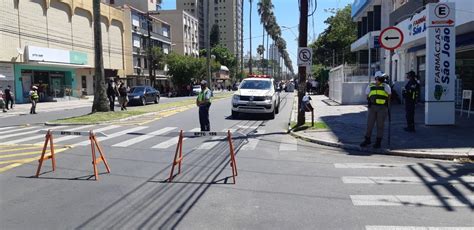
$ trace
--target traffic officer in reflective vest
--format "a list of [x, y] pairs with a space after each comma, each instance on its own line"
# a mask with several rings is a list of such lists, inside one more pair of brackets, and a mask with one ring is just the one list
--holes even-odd
[[368, 111], [367, 128], [365, 136], [365, 140], [359, 145], [362, 147], [366, 147], [371, 144], [371, 140], [372, 130], [375, 124], [377, 124], [377, 131], [376, 142], [373, 148], [380, 148], [383, 136], [384, 130], [384, 125], [385, 119], [388, 113], [388, 106], [390, 98], [391, 92], [391, 87], [387, 84], [383, 83], [385, 79], [386, 75], [380, 71], [375, 72], [375, 83], [369, 84], [366, 89], [366, 93], [368, 101]]
[[199, 108], [199, 117], [201, 129], [201, 131], [210, 131], [209, 112], [209, 111], [211, 104], [211, 98], [212, 94], [211, 90], [207, 87], [207, 83], [204, 79], [201, 82], [201, 91], [198, 95], [196, 102], [196, 104]]
[[403, 94], [405, 101], [407, 127], [403, 129], [408, 132], [415, 132], [415, 123], [414, 119], [415, 113], [415, 105], [417, 101], [419, 96], [420, 86], [416, 80], [416, 76], [414, 71], [411, 71], [407, 73], [407, 77], [408, 81], [404, 88], [403, 93]]
[[38, 87], [36, 86], [32, 86], [32, 88], [30, 92], [29, 93], [31, 105], [30, 112], [30, 114], [37, 114], [36, 111], [36, 106], [38, 102], [39, 98], [38, 91], [37, 93]]

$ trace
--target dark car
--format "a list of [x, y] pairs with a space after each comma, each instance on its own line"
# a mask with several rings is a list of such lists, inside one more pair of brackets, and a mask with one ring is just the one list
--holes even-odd
[[149, 86], [136, 86], [131, 88], [129, 94], [128, 93], [129, 103], [132, 104], [136, 104], [145, 105], [150, 102], [159, 103], [160, 97], [160, 92], [157, 90]]

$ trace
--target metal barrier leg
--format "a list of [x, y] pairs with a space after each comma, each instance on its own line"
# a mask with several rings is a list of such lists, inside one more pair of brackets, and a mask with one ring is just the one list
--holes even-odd
[[[172, 164], [170, 175], [168, 179], [168, 182], [172, 182], [174, 170], [176, 164], [179, 164], [178, 169], [178, 175], [181, 171], [182, 152], [183, 133], [182, 129], [180, 132], [175, 154]], [[179, 155], [179, 160], [178, 157], [178, 153]]]
[[97, 166], [95, 150], [94, 141], [92, 134], [90, 134], [89, 139], [90, 139], [91, 147], [92, 161], [94, 172], [95, 180], [98, 180], [98, 175]]
[[103, 153], [103, 151], [95, 135], [93, 135], [93, 139], [96, 146], [99, 152], [100, 156], [100, 158], [104, 164], [108, 173], [111, 173], [110, 168]]
[[[45, 155], [48, 144], [49, 141], [50, 145], [52, 143], [51, 138], [52, 134], [51, 133], [49, 129], [45, 136], [45, 141], [43, 147], [42, 153], [39, 159], [39, 163], [36, 174], [36, 177], [39, 177], [39, 175], [43, 162], [45, 159]], [[55, 170], [55, 166], [53, 163], [53, 171]], [[52, 156], [54, 156], [53, 154]], [[51, 146], [50, 147], [51, 149]]]
[[233, 183], [235, 184], [236, 183], [236, 179], [234, 178], [238, 175], [237, 170], [237, 168], [235, 159], [234, 148], [232, 140], [232, 136], [231, 135], [230, 130], [228, 130], [228, 139], [230, 151], [230, 158], [231, 162], [230, 163], [232, 170]]

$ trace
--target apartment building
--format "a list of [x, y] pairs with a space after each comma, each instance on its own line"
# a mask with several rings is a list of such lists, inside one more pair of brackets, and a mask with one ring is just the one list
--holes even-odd
[[123, 7], [121, 6], [128, 5], [132, 6], [135, 8], [140, 11], [146, 12], [150, 11], [154, 11], [158, 10], [159, 5], [161, 1], [159, 0], [102, 0], [102, 2], [112, 6]]
[[187, 55], [195, 57], [199, 57], [199, 23], [198, 19], [191, 14], [185, 11], [181, 10], [161, 10], [159, 17], [164, 20], [170, 23], [170, 24], [173, 29], [173, 51], [179, 54], [183, 55]]
[[[86, 94], [93, 94], [94, 90], [94, 46], [92, 1], [86, 0], [43, 0], [31, 1], [9, 0], [0, 0], [2, 20], [0, 20], [0, 75], [6, 76], [0, 79], [0, 86], [12, 85], [17, 103], [23, 103], [28, 102], [28, 92], [33, 85], [39, 86], [40, 101], [48, 101], [59, 100], [67, 96], [75, 97]], [[125, 28], [130, 28], [130, 23], [124, 20], [122, 11], [102, 3], [101, 11], [104, 69], [105, 67], [105, 77], [116, 77], [123, 78], [132, 70], [131, 47], [131, 32]]]
[[241, 49], [241, 33], [242, 25], [241, 21], [243, 13], [243, 8], [241, 0], [209, 0], [209, 18], [207, 12], [207, 1], [199, 0], [176, 0], [176, 7], [178, 10], [182, 10], [191, 14], [199, 20], [199, 48], [202, 49], [206, 48], [206, 42], [209, 36], [206, 36], [206, 26], [209, 26], [209, 30], [215, 24], [219, 25], [220, 37], [220, 42], [234, 54], [238, 57], [240, 57]]

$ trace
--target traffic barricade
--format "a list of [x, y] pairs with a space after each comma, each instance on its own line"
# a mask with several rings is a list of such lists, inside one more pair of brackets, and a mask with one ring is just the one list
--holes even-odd
[[[182, 130], [178, 133], [179, 137], [174, 158], [172, 164], [170, 175], [167, 182], [172, 182], [173, 177], [178, 175], [181, 173], [181, 169], [183, 158], [183, 142], [185, 137], [211, 137], [226, 136], [229, 147], [230, 160], [230, 164], [232, 171], [233, 184], [237, 183], [235, 178], [238, 174], [237, 171], [237, 167], [235, 157], [234, 147], [230, 130], [226, 132], [208, 132], [210, 131], [202, 132], [185, 132]], [[174, 176], [174, 170], [176, 165], [178, 165], [178, 173]]]
[[[92, 163], [93, 165], [95, 180], [98, 180], [98, 172], [97, 165], [101, 162], [103, 162], [105, 166], [108, 173], [110, 173], [110, 168], [106, 160], [102, 149], [96, 136], [100, 136], [104, 137], [108, 135], [101, 132], [94, 133], [92, 130], [88, 131], [82, 131], [78, 132], [74, 131], [46, 130], [40, 130], [40, 133], [45, 133], [45, 140], [41, 156], [39, 160], [39, 163], [36, 174], [36, 177], [39, 177], [42, 165], [45, 160], [51, 159], [52, 163], [52, 171], [55, 171], [56, 165], [54, 150], [53, 134], [61, 136], [69, 135], [76, 136], [88, 136], [91, 144]], [[48, 145], [49, 143], [50, 155], [45, 156]], [[96, 148], [101, 156], [96, 157]]]

